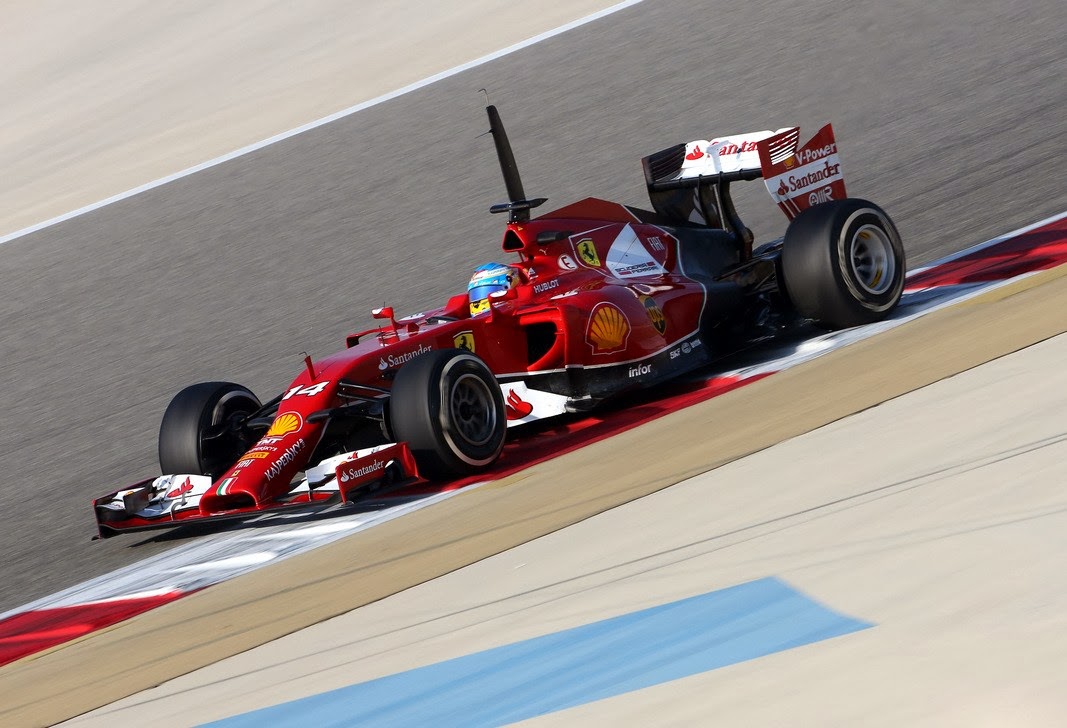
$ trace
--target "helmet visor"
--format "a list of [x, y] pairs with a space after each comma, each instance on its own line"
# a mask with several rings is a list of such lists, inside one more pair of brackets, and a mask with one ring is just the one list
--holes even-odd
[[475, 286], [469, 290], [469, 300], [473, 302], [487, 299], [491, 294], [508, 289], [507, 283], [503, 284], [497, 282], [493, 282], [482, 285]]

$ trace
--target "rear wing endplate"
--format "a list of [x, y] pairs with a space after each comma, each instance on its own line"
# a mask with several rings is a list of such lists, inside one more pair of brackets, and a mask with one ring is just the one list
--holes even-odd
[[[832, 126], [826, 123], [804, 146], [799, 146], [799, 127], [762, 131], [709, 140], [697, 140], [674, 146], [643, 158], [642, 164], [651, 201], [657, 212], [718, 227], [718, 221], [699, 211], [709, 209], [706, 187], [722, 188], [730, 182], [764, 178], [769, 194], [790, 219], [806, 208], [829, 200], [847, 197]], [[694, 190], [696, 195], [678, 194], [680, 190]]]

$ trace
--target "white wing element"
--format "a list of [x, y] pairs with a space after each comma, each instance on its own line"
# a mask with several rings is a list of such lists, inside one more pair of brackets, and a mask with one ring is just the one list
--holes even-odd
[[524, 382], [519, 381], [500, 384], [505, 400], [508, 421], [507, 426], [512, 427], [563, 414], [568, 411], [566, 407], [568, 398], [562, 395], [529, 388]]
[[201, 497], [214, 485], [211, 477], [195, 474], [179, 474], [156, 477], [149, 485], [117, 491], [109, 501], [97, 505], [108, 510], [148, 518], [159, 518], [171, 513], [198, 508]]
[[687, 142], [685, 160], [676, 179], [688, 179], [728, 172], [736, 172], [748, 170], [761, 170], [761, 165], [757, 142], [790, 130], [795, 127], [787, 127], [776, 131], [767, 130], [735, 135], [708, 140], [696, 140]]
[[775, 136], [759, 144], [762, 155], [762, 172], [766, 188], [772, 197], [789, 219], [793, 219], [803, 210], [818, 204], [846, 198], [847, 193], [836, 141], [831, 124], [826, 124], [807, 142], [798, 148], [799, 128]]
[[606, 256], [606, 266], [615, 277], [622, 278], [630, 278], [644, 276], [665, 274], [667, 272], [660, 263], [656, 261], [629, 224], [625, 224], [613, 242]]

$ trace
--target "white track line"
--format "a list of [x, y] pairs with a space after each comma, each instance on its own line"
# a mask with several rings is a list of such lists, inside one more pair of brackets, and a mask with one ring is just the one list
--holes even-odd
[[508, 55], [635, 5], [644, 0], [625, 0], [617, 4], [482, 57], [447, 70], [385, 94], [223, 155], [99, 201], [0, 237], [0, 245], [93, 211], [248, 154], [366, 109], [415, 91], [442, 80]]
[[1051, 224], [1067, 217], [1067, 210], [1039, 221], [983, 242], [953, 253], [947, 256], [932, 262], [924, 266], [907, 272], [908, 277], [945, 264], [1026, 233], [1038, 228]]

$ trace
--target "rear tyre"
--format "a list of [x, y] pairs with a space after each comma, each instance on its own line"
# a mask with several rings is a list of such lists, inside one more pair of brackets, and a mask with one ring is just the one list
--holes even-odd
[[781, 259], [784, 286], [788, 297], [799, 313], [830, 329], [841, 329], [881, 320], [890, 313], [900, 300], [904, 284], [905, 258], [899, 233], [888, 215], [876, 205], [863, 199], [849, 198], [817, 205], [801, 212], [791, 223], [785, 234]]
[[400, 367], [393, 384], [389, 406], [390, 425], [396, 440], [408, 443], [423, 477], [439, 479], [464, 475], [484, 469], [493, 464], [502, 450], [506, 433], [506, 416], [502, 392], [494, 376], [481, 359], [461, 349], [433, 350]]
[[230, 468], [249, 447], [253, 438], [246, 436], [238, 425], [245, 418], [262, 407], [259, 399], [246, 387], [226, 382], [205, 382], [186, 387], [173, 398], [163, 416], [159, 433], [159, 463], [163, 474], [200, 474], [216, 477]]

